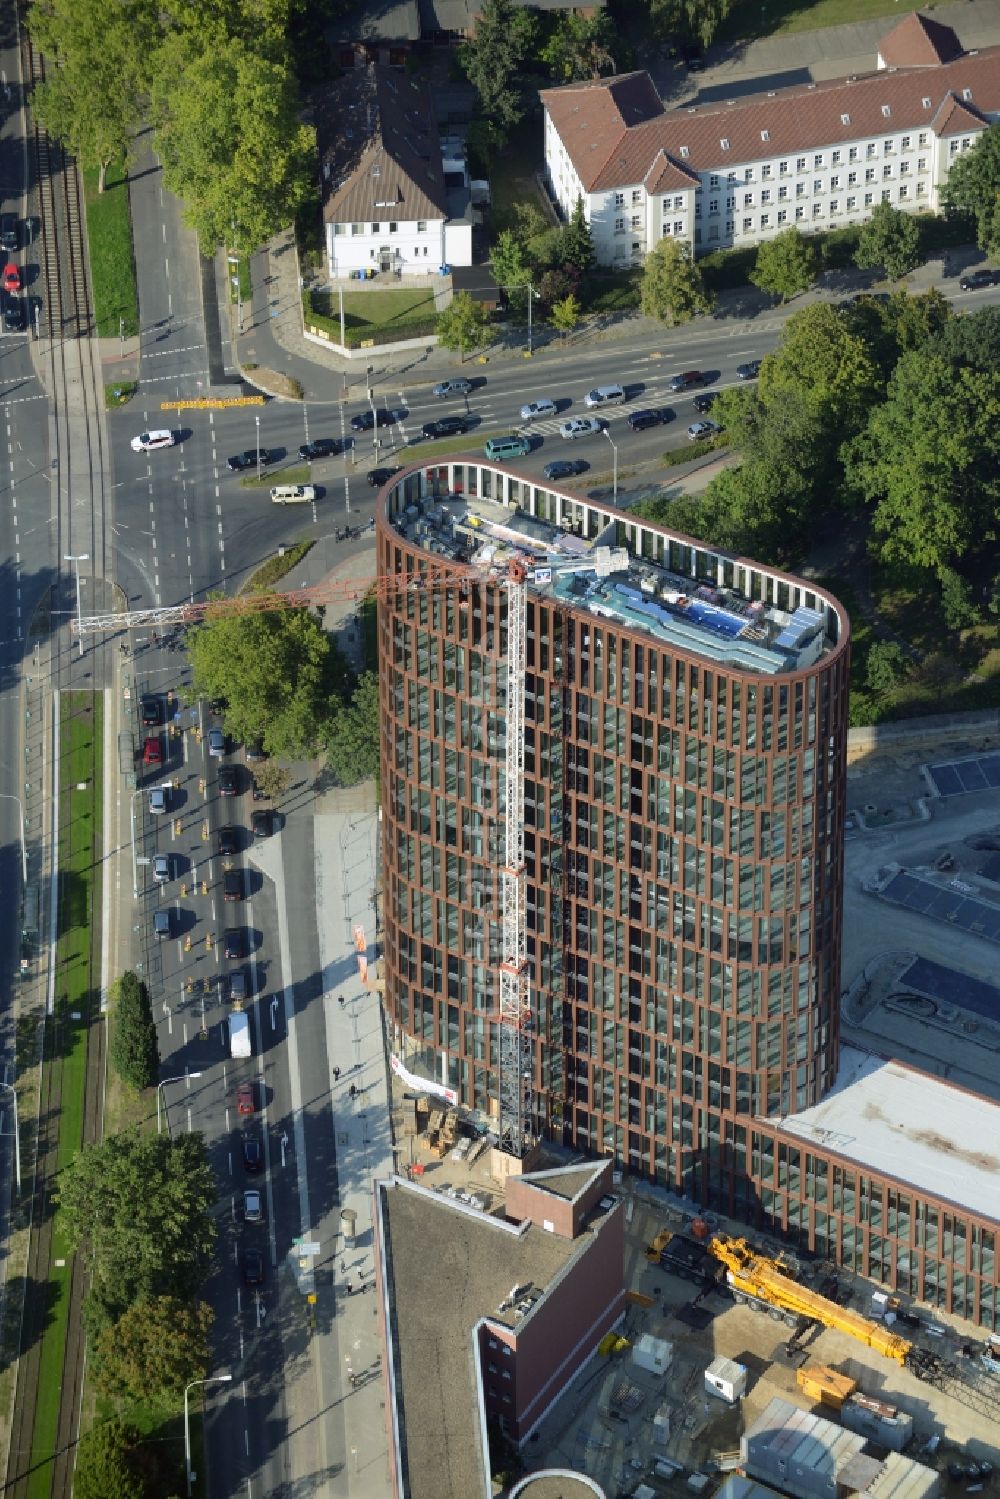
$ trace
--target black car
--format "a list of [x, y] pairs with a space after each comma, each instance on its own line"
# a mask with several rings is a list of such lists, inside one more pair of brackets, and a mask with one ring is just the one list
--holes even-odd
[[242, 1004], [247, 999], [248, 991], [246, 972], [243, 968], [239, 968], [229, 973], [229, 999], [234, 1003]]
[[244, 887], [242, 870], [238, 869], [224, 871], [223, 880], [223, 895], [225, 901], [235, 901], [244, 899]]
[[243, 1251], [243, 1279], [246, 1286], [253, 1287], [261, 1285], [264, 1279], [264, 1260], [262, 1252], [255, 1248], [248, 1248]]
[[381, 467], [369, 471], [366, 477], [369, 485], [373, 487], [381, 487], [387, 483], [399, 471], [398, 468]]
[[223, 797], [230, 797], [237, 795], [237, 772], [234, 766], [219, 766], [218, 779], [219, 795]]
[[252, 812], [252, 833], [255, 838], [265, 838], [271, 836], [273, 829], [273, 815], [270, 809], [258, 809]]
[[163, 720], [163, 708], [161, 699], [155, 696], [148, 695], [141, 698], [141, 723], [147, 727], [156, 727], [161, 725]]
[[298, 450], [299, 458], [308, 461], [341, 454], [350, 446], [350, 439], [341, 439], [321, 438], [302, 444]]
[[220, 827], [217, 833], [217, 852], [220, 857], [233, 857], [237, 852], [237, 844], [238, 840], [237, 829], [231, 825]]
[[544, 477], [550, 481], [579, 475], [588, 470], [589, 466], [587, 460], [579, 459], [575, 460], [555, 460], [547, 464], [543, 470]]
[[24, 304], [20, 298], [14, 297], [8, 297], [4, 305], [4, 326], [6, 331], [10, 333], [20, 333], [26, 330], [27, 322]]
[[244, 951], [245, 945], [244, 932], [242, 928], [231, 928], [224, 931], [224, 949], [225, 957], [230, 960], [239, 959], [245, 955]]
[[19, 220], [16, 214], [8, 212], [0, 215], [0, 249], [9, 254], [16, 253], [20, 245], [20, 227]]
[[260, 1172], [263, 1168], [263, 1156], [260, 1141], [250, 1136], [244, 1135], [242, 1143], [242, 1157], [245, 1170], [249, 1173], [255, 1174]]
[[752, 380], [758, 378], [762, 362], [759, 358], [738, 365], [736, 371], [738, 379], [745, 381]]
[[961, 290], [966, 291], [980, 289], [1000, 285], [1000, 269], [982, 268], [968, 273], [961, 278], [959, 284]]
[[[227, 461], [227, 466], [229, 470], [234, 472], [257, 468], [258, 454], [256, 448], [232, 456]], [[277, 461], [277, 455], [274, 451], [262, 447], [259, 452], [259, 459], [262, 467], [271, 465]]]
[[252, 801], [268, 800], [268, 795], [260, 786], [255, 778], [251, 776], [251, 783]]
[[673, 392], [680, 392], [706, 384], [706, 377], [701, 371], [693, 370], [673, 376], [669, 382], [669, 389]]
[[662, 411], [651, 408], [637, 410], [630, 413], [627, 418], [627, 423], [631, 430], [636, 431], [646, 429], [661, 423], [663, 419]]
[[466, 419], [460, 416], [447, 416], [440, 419], [426, 422], [422, 427], [422, 436], [427, 439], [452, 436], [466, 433], [468, 429]]
[[360, 432], [369, 431], [375, 426], [381, 427], [393, 424], [397, 418], [393, 412], [384, 408], [380, 408], [375, 411], [374, 416], [370, 409], [353, 416], [350, 420], [351, 431]]
[[718, 392], [708, 392], [698, 395], [694, 400], [694, 407], [697, 412], [704, 414], [711, 410], [718, 396]]

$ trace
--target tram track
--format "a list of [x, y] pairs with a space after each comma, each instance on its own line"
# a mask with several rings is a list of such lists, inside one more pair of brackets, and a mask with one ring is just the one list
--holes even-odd
[[[50, 472], [52, 476], [51, 657], [50, 689], [55, 690], [101, 691], [105, 684], [105, 654], [100, 646], [80, 659], [68, 627], [76, 604], [76, 569], [89, 564], [89, 587], [102, 603], [110, 603], [110, 456], [106, 444], [102, 372], [89, 291], [82, 181], [75, 162], [30, 114], [30, 90], [45, 78], [45, 63], [24, 28], [22, 11], [20, 32], [21, 68], [28, 90], [28, 141], [40, 230], [37, 240], [41, 300], [36, 323], [35, 362], [48, 393]], [[70, 1021], [57, 1011], [46, 1018], [39, 1102], [36, 1168], [31, 1190], [27, 1285], [4, 1495], [20, 1499], [38, 1491], [38, 1472], [48, 1471], [51, 1496], [70, 1495], [81, 1409], [86, 1351], [81, 1311], [87, 1283], [79, 1255], [72, 1262], [58, 1423], [54, 1445], [39, 1431], [48, 1451], [37, 1450], [36, 1423], [39, 1372], [53, 1270], [53, 1195], [57, 1182], [64, 1061], [60, 1029]], [[100, 1139], [102, 1133], [105, 1029], [100, 1011], [101, 862], [95, 857], [86, 1011], [82, 1018], [87, 1040], [82, 1139], [65, 1143], [74, 1147]], [[100, 746], [94, 742], [92, 776], [100, 775]], [[58, 848], [59, 827], [52, 827], [52, 847]], [[72, 815], [61, 797], [61, 817]]]

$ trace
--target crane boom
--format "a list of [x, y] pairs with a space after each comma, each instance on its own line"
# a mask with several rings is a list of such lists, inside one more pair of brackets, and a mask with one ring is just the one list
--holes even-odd
[[736, 1299], [752, 1298], [796, 1317], [803, 1317], [847, 1334], [900, 1364], [905, 1366], [914, 1350], [911, 1343], [895, 1334], [883, 1325], [872, 1321], [800, 1285], [783, 1271], [781, 1263], [754, 1251], [744, 1239], [717, 1235], [709, 1243], [710, 1252], [727, 1268], [727, 1279]]

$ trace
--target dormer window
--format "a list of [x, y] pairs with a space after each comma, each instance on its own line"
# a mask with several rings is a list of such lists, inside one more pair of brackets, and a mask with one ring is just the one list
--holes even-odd
[[769, 142], [769, 131], [765, 129], [761, 131], [761, 138], [762, 142]]
[[722, 150], [730, 150], [730, 142], [728, 138], [721, 138], [720, 142], [720, 146]]
[[963, 100], [968, 101], [972, 100], [972, 88], [963, 88], [962, 95]]
[[924, 97], [922, 100], [922, 106], [925, 110], [931, 108], [932, 100], [928, 97]]
[[683, 145], [679, 147], [679, 153], [682, 158], [688, 158], [689, 154], [689, 149], [687, 146]]
[[841, 121], [842, 125], [846, 126], [850, 126], [850, 115], [846, 113], [841, 115]]
[[890, 106], [886, 105], [882, 105], [881, 110], [883, 117], [889, 118], [891, 114]]

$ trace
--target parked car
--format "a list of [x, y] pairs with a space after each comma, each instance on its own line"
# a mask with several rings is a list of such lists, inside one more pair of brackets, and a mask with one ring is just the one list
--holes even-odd
[[160, 698], [152, 695], [145, 695], [141, 700], [141, 723], [146, 727], [162, 725], [163, 717], [163, 706]]
[[717, 424], [711, 421], [699, 421], [690, 425], [687, 430], [687, 436], [692, 441], [704, 440], [719, 433], [721, 429]]
[[26, 331], [27, 321], [25, 308], [23, 300], [18, 297], [8, 297], [4, 304], [3, 314], [4, 328], [9, 333], [21, 333]]
[[701, 371], [693, 370], [673, 376], [668, 383], [668, 388], [673, 392], [681, 392], [704, 385], [706, 381], [705, 375]]
[[224, 952], [227, 960], [239, 959], [243, 957], [245, 944], [243, 928], [227, 928], [224, 933]]
[[433, 393], [438, 399], [450, 398], [458, 396], [468, 396], [473, 390], [472, 382], [465, 378], [459, 377], [440, 382], [433, 387]]
[[142, 758], [144, 767], [155, 767], [161, 765], [163, 760], [161, 736], [157, 735], [146, 737], [143, 744]]
[[9, 254], [16, 253], [20, 246], [20, 222], [16, 214], [8, 212], [0, 215], [0, 250]]
[[969, 272], [962, 276], [959, 283], [961, 290], [966, 291], [980, 289], [1000, 285], [1000, 269], [986, 268], [982, 268]]
[[249, 1173], [255, 1174], [260, 1172], [263, 1168], [263, 1155], [260, 1143], [257, 1139], [249, 1135], [244, 1135], [242, 1142], [242, 1159], [245, 1170]]
[[270, 837], [273, 831], [273, 815], [271, 809], [255, 809], [252, 814], [252, 833], [255, 838], [263, 838]]
[[221, 758], [226, 752], [226, 741], [224, 731], [218, 727], [213, 727], [209, 729], [208, 740], [208, 752], [210, 757]]
[[248, 993], [247, 977], [244, 969], [240, 968], [232, 971], [229, 975], [229, 991], [230, 999], [233, 1003], [242, 1004], [246, 1000]]
[[701, 414], [705, 414], [711, 410], [717, 399], [719, 393], [716, 391], [709, 391], [696, 396], [693, 403], [695, 410]]
[[9, 262], [4, 266], [2, 277], [2, 285], [5, 292], [12, 293], [19, 293], [22, 289], [22, 283], [20, 270], [16, 264]]
[[238, 793], [237, 780], [237, 772], [234, 766], [220, 766], [218, 773], [218, 786], [220, 796], [225, 797], [234, 796]]
[[589, 463], [585, 460], [580, 459], [576, 460], [555, 460], [545, 465], [542, 473], [546, 479], [553, 481], [582, 474], [589, 468]]
[[233, 869], [223, 872], [223, 894], [225, 902], [242, 900], [244, 896], [244, 885], [242, 869]]
[[253, 1083], [249, 1081], [242, 1081], [237, 1088], [237, 1110], [239, 1115], [251, 1115], [255, 1112]]
[[562, 438], [568, 440], [598, 434], [603, 430], [602, 423], [598, 418], [572, 418], [562, 422], [559, 427], [559, 433]]
[[220, 827], [217, 833], [217, 852], [220, 857], [230, 857], [236, 854], [238, 838], [236, 828], [231, 825]]
[[251, 1287], [260, 1286], [264, 1279], [264, 1258], [262, 1253], [258, 1248], [248, 1247], [243, 1250], [243, 1279], [246, 1286]]
[[171, 875], [171, 856], [167, 854], [156, 854], [153, 859], [153, 873], [155, 882], [163, 884], [169, 882]]
[[158, 939], [170, 938], [172, 930], [171, 907], [165, 907], [154, 912], [153, 919], [154, 936]]
[[347, 438], [320, 438], [301, 444], [298, 450], [299, 458], [308, 461], [312, 461], [341, 454], [351, 445], [351, 440]]
[[520, 409], [520, 421], [525, 422], [540, 418], [553, 417], [557, 415], [557, 407], [554, 401], [548, 398], [540, 398], [524, 405]]
[[424, 423], [421, 430], [423, 438], [430, 439], [464, 434], [467, 430], [468, 425], [464, 417], [458, 416], [449, 416]]
[[257, 1189], [249, 1189], [243, 1192], [243, 1214], [245, 1223], [259, 1223], [263, 1222], [262, 1194]]
[[149, 812], [153, 815], [163, 814], [169, 811], [169, 787], [165, 785], [160, 785], [150, 788], [148, 795]]
[[745, 381], [752, 380], [758, 378], [762, 362], [760, 359], [753, 359], [737, 366], [736, 373], [739, 379]]
[[[258, 454], [256, 447], [242, 452], [231, 457], [227, 461], [227, 468], [234, 472], [257, 468]], [[276, 451], [261, 447], [259, 451], [259, 459], [261, 467], [269, 466], [277, 461]]]

